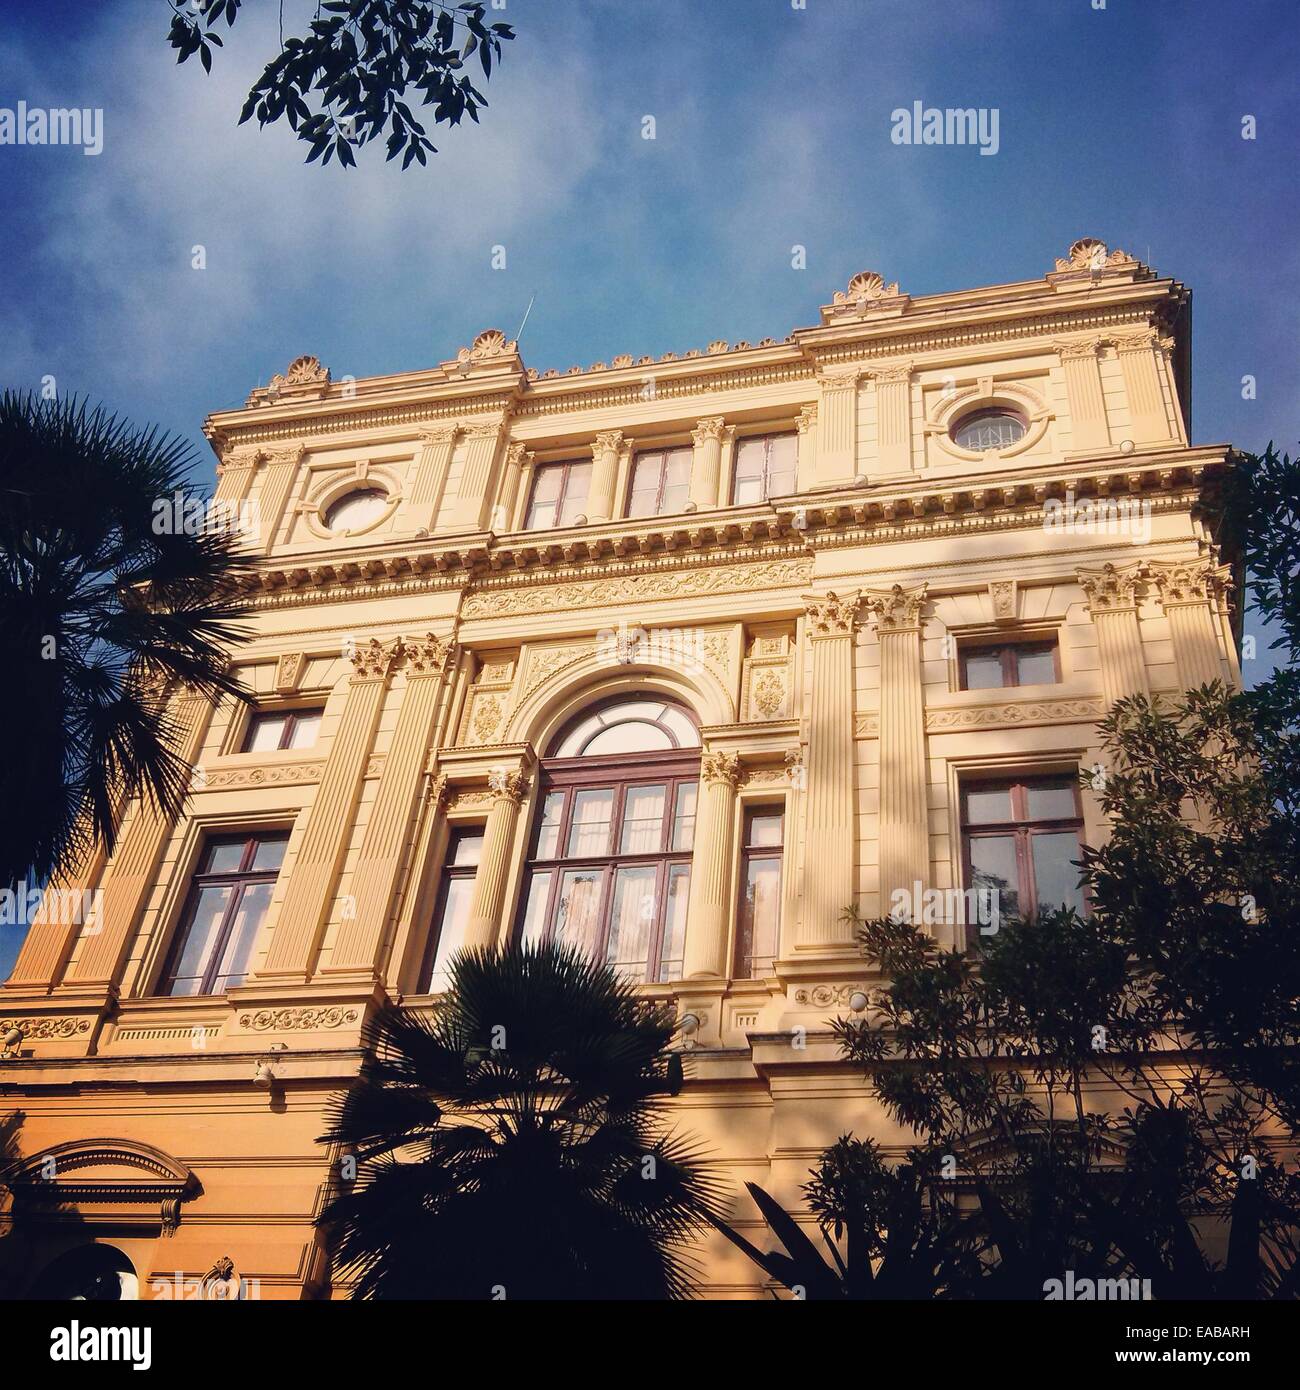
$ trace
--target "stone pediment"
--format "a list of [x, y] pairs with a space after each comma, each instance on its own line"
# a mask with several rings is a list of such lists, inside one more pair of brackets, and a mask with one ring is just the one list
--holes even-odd
[[153, 1146], [120, 1139], [77, 1140], [48, 1148], [9, 1166], [0, 1177], [0, 1182], [12, 1191], [16, 1204], [26, 1207], [97, 1207], [103, 1205], [137, 1207], [156, 1210], [164, 1231], [173, 1230], [179, 1220], [180, 1204], [202, 1190], [196, 1175], [185, 1164]]

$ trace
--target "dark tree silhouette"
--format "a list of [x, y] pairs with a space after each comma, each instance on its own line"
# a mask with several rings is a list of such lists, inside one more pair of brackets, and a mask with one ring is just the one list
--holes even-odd
[[356, 1085], [342, 1098], [321, 1141], [337, 1146], [338, 1192], [320, 1218], [334, 1246], [336, 1274], [353, 1279], [358, 1298], [656, 1299], [688, 1296], [693, 1282], [686, 1246], [716, 1213], [717, 1187], [693, 1147], [668, 1132], [659, 1106], [682, 1085], [680, 1055], [666, 1051], [675, 1029], [670, 1011], [639, 998], [635, 987], [578, 951], [550, 946], [513, 946], [503, 952], [463, 952], [452, 965], [452, 985], [429, 1019], [395, 1010], [380, 1015], [366, 1037], [375, 1054]]

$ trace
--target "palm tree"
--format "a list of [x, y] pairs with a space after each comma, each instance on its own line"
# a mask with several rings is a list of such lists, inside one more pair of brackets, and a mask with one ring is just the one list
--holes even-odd
[[170, 815], [180, 810], [191, 772], [176, 750], [177, 729], [168, 712], [169, 687], [178, 681], [212, 698], [243, 693], [229, 674], [225, 644], [239, 640], [234, 537], [203, 523], [202, 505], [185, 479], [197, 457], [189, 444], [153, 429], [143, 431], [74, 399], [56, 402], [7, 391], [0, 398], [0, 638], [4, 655], [5, 796], [0, 799], [0, 886], [42, 882], [98, 840], [111, 847], [117, 813], [126, 797], [141, 795]]
[[501, 951], [464, 951], [452, 965], [452, 986], [428, 1019], [394, 1009], [377, 1016], [366, 1037], [373, 1053], [358, 1082], [335, 1106], [325, 1136], [343, 1158], [338, 1192], [320, 1218], [333, 1242], [336, 1270], [354, 1280], [358, 1298], [657, 1299], [689, 1296], [694, 1268], [685, 1247], [717, 1217], [717, 1188], [692, 1147], [667, 1131], [659, 1097], [678, 1093], [682, 1078], [680, 1055], [666, 1051], [675, 1029], [669, 1008], [640, 998], [635, 987], [576, 949], [548, 945], [515, 945]]

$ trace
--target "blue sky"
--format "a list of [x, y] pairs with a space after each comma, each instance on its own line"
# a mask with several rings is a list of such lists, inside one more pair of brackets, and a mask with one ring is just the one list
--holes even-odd
[[[360, 170], [308, 167], [288, 131], [234, 125], [244, 92], [272, 50], [278, 5], [249, 0], [209, 78], [195, 61], [178, 68], [165, 41], [169, 10], [162, 0], [8, 2], [0, 13], [0, 105], [102, 107], [104, 151], [0, 146], [0, 385], [37, 388], [42, 378], [192, 438], [212, 468], [199, 428], [206, 411], [233, 405], [299, 353], [316, 353], [339, 377], [415, 369], [446, 359], [488, 325], [513, 333], [536, 294], [521, 351], [539, 369], [702, 346], [712, 339], [784, 337], [860, 269], [876, 269], [914, 295], [1037, 276], [1080, 235], [1100, 236], [1195, 290], [1193, 426], [1195, 441], [1294, 447], [1300, 429], [1300, 357], [1297, 341], [1300, 13], [1292, 0], [1014, 0], [706, 0], [507, 0], [502, 14], [519, 32], [490, 84], [481, 126], [434, 133], [441, 152], [425, 171], [384, 164], [379, 146], [362, 152]], [[1000, 151], [892, 145], [889, 113], [919, 100], [930, 106], [997, 107]], [[314, 0], [283, 0], [286, 33], [315, 11]], [[793, 245], [807, 247], [807, 269], [791, 269]], [[1243, 116], [1256, 117], [1257, 139], [1241, 139]], [[1257, 377], [1257, 399], [1241, 398], [1245, 374]], [[641, 139], [643, 116], [655, 116], [656, 140]], [[205, 247], [206, 270], [191, 268], [193, 246]], [[506, 269], [492, 269], [493, 247], [506, 247]]]

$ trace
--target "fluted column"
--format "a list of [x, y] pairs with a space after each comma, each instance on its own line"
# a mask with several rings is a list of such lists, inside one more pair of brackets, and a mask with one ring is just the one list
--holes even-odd
[[528, 781], [521, 770], [492, 772], [489, 780], [494, 799], [485, 827], [481, 856], [475, 878], [464, 942], [465, 949], [497, 947], [501, 936], [511, 856], [520, 807], [528, 789]]
[[406, 682], [394, 732], [351, 882], [356, 914], [340, 924], [326, 972], [372, 971], [377, 965], [417, 804], [452, 644], [429, 633], [424, 638], [404, 644]]
[[1212, 558], [1204, 557], [1191, 562], [1154, 562], [1149, 568], [1170, 628], [1180, 690], [1186, 691], [1225, 677], [1220, 646], [1216, 609], [1222, 595], [1232, 583], [1230, 567], [1217, 565]]
[[246, 499], [254, 481], [261, 452], [257, 447], [242, 447], [228, 451], [217, 466], [217, 482], [213, 497], [214, 504], [237, 505]]
[[256, 497], [259, 526], [259, 549], [268, 554], [275, 545], [279, 527], [305, 451], [301, 444], [267, 451], [260, 489]]
[[1121, 568], [1109, 563], [1097, 570], [1078, 569], [1077, 578], [1087, 598], [1089, 611], [1097, 633], [1099, 664], [1104, 698], [1108, 706], [1129, 695], [1150, 693], [1143, 650], [1137, 604], [1143, 569], [1141, 563]]
[[1160, 363], [1157, 358], [1158, 340], [1153, 330], [1114, 337], [1130, 413], [1129, 437], [1136, 443], [1160, 441], [1171, 437], [1160, 380]]
[[500, 496], [493, 512], [491, 529], [496, 532], [503, 533], [513, 529], [515, 512], [522, 478], [531, 470], [533, 455], [523, 444], [516, 442], [508, 446]]
[[798, 440], [797, 490], [804, 491], [812, 489], [816, 483], [817, 455], [817, 428], [818, 408], [815, 402], [802, 406], [796, 423]]
[[[98, 920], [88, 926], [79, 958], [67, 973], [66, 982], [81, 985], [116, 985], [132, 935], [155, 880], [155, 870], [174, 823], [146, 800], [137, 800], [123, 825], [102, 883], [103, 893]], [[175, 750], [188, 765], [194, 763], [205, 738], [214, 708], [208, 699], [195, 691], [181, 690], [175, 698], [172, 713], [180, 731]]]
[[494, 490], [494, 473], [496, 460], [504, 428], [504, 419], [498, 418], [493, 421], [472, 426], [466, 429], [466, 456], [460, 482], [457, 515], [457, 524], [472, 531], [483, 530], [488, 524]]
[[720, 506], [722, 436], [725, 425], [723, 417], [711, 417], [699, 420], [691, 435], [694, 447], [690, 483], [690, 499], [699, 510], [711, 510]]
[[392, 669], [402, 650], [400, 640], [385, 644], [373, 640], [353, 655], [354, 667], [343, 712], [333, 739], [295, 860], [289, 873], [286, 893], [259, 978], [281, 975], [303, 980], [309, 975], [335, 888], [361, 792], [364, 776]]
[[921, 612], [926, 596], [926, 585], [908, 589], [896, 584], [891, 590], [869, 594], [867, 600], [880, 645], [879, 798], [879, 869], [881, 913], [887, 915], [893, 892], [901, 887], [911, 893], [916, 882], [927, 884], [930, 876], [925, 737], [921, 669]]
[[857, 394], [860, 369], [856, 367], [832, 369], [819, 374], [818, 443], [816, 465], [816, 479], [822, 485], [852, 479], [857, 474], [856, 451]]
[[703, 754], [691, 870], [683, 969], [685, 979], [729, 976], [727, 949], [732, 906], [731, 867], [735, 797], [740, 768], [738, 755], [713, 750]]
[[842, 596], [832, 593], [805, 596], [806, 614], [805, 632], [811, 648], [810, 707], [806, 769], [804, 892], [798, 944], [804, 947], [825, 947], [851, 943], [853, 930], [840, 920], [846, 909], [857, 903], [853, 643], [860, 598], [856, 592]]
[[1061, 361], [1066, 386], [1073, 452], [1088, 453], [1107, 449], [1111, 444], [1097, 352], [1100, 344], [1097, 338], [1056, 342], [1055, 347]]
[[620, 431], [610, 431], [598, 434], [593, 446], [593, 467], [586, 508], [587, 519], [593, 523], [609, 520], [613, 517], [619, 453], [624, 438]]
[[457, 425], [441, 425], [422, 431], [420, 437], [422, 445], [405, 512], [402, 529], [423, 530], [431, 533], [435, 529], [451, 460], [459, 430]]
[[888, 476], [908, 472], [912, 470], [911, 362], [903, 362], [874, 369], [871, 373], [874, 382], [877, 423], [877, 470], [880, 475]]
[[[96, 840], [80, 862], [52, 880], [40, 912], [30, 925], [9, 978], [0, 988], [33, 991], [47, 991], [59, 982], [76, 940], [86, 922], [48, 914], [45, 910], [46, 903], [57, 902], [62, 894], [76, 895], [71, 900], [87, 902], [86, 894], [92, 892], [98, 884], [106, 862], [106, 856], [102, 842]], [[103, 924], [98, 918], [91, 925], [97, 929]]]

